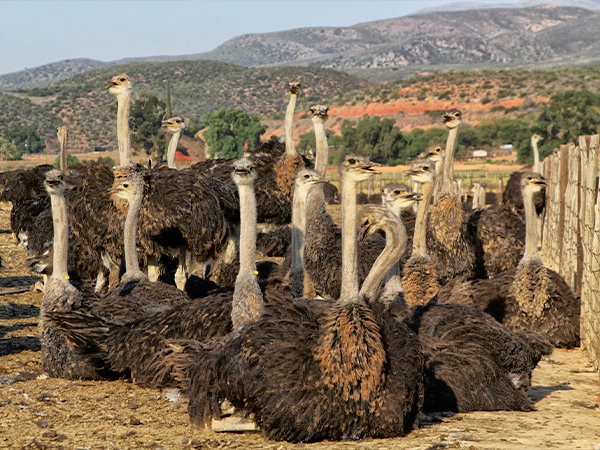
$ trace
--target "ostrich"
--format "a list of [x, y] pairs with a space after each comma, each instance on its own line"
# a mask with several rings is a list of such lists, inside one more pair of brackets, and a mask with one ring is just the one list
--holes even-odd
[[63, 173], [55, 169], [46, 173], [45, 184], [52, 206], [52, 216], [54, 235], [53, 272], [45, 288], [40, 314], [41, 345], [42, 351], [42, 366], [52, 377], [96, 379], [99, 375], [96, 369], [88, 358], [77, 353], [73, 348], [64, 338], [59, 330], [49, 322], [48, 315], [52, 312], [68, 312], [74, 309], [83, 307], [88, 301], [89, 293], [82, 293], [70, 284], [67, 270], [68, 248], [68, 227], [67, 208], [65, 198], [66, 185]]
[[[388, 437], [405, 435], [412, 427], [419, 409], [422, 391], [421, 378], [422, 358], [416, 337], [401, 322], [391, 318], [389, 326], [380, 325], [376, 316], [359, 293], [357, 274], [356, 184], [376, 174], [372, 163], [361, 157], [349, 155], [342, 164], [343, 266], [342, 294], [335, 303], [318, 306], [309, 300], [270, 295], [259, 320], [242, 328], [218, 346], [212, 348], [187, 342], [187, 351], [180, 355], [182, 373], [188, 381], [190, 398], [189, 411], [193, 423], [205, 424], [220, 413], [219, 402], [226, 398], [236, 407], [253, 414], [256, 423], [268, 438], [296, 442], [372, 437]], [[373, 285], [378, 284], [390, 268], [390, 255], [385, 255], [388, 265], [378, 264], [379, 280], [373, 280]], [[397, 249], [388, 246], [387, 252], [398, 253]]]
[[532, 169], [533, 172], [537, 173], [541, 173], [541, 166], [539, 156], [538, 143], [543, 139], [540, 135], [536, 134], [533, 134], [531, 138], [531, 143], [533, 154], [534, 159], [534, 163]]
[[412, 254], [403, 267], [402, 285], [404, 289], [404, 297], [409, 307], [426, 303], [437, 294], [439, 290], [438, 275], [435, 267], [427, 252], [426, 227], [427, 211], [433, 191], [436, 177], [435, 167], [431, 162], [427, 161], [416, 165], [405, 172], [413, 181], [421, 184], [423, 198], [418, 207], [417, 216], [414, 228], [414, 234]]
[[117, 130], [120, 166], [125, 167], [132, 165], [132, 160], [131, 145], [129, 131], [129, 110], [132, 87], [131, 79], [125, 74], [120, 74], [113, 77], [106, 87], [110, 93], [116, 97], [117, 101]]
[[[531, 373], [543, 355], [551, 353], [552, 347], [545, 339], [534, 333], [513, 333], [484, 312], [459, 305], [438, 305], [432, 300], [425, 306], [418, 306], [411, 311], [407, 323], [418, 333], [425, 357], [425, 393], [424, 410], [428, 412], [438, 411], [513, 410], [530, 411], [532, 407], [525, 394], [531, 384]], [[385, 231], [387, 248], [392, 247], [396, 253], [389, 255], [391, 262], [401, 255], [406, 244], [406, 235], [401, 221], [388, 210], [377, 206], [368, 206], [363, 213], [362, 234], [371, 234], [379, 230]], [[378, 312], [378, 320], [385, 332], [393, 333], [399, 325], [392, 320], [382, 321], [382, 317], [395, 317], [400, 320], [407, 316], [406, 304], [400, 297], [386, 298], [378, 288], [380, 277], [376, 280], [371, 280], [383, 258], [383, 253], [362, 285], [361, 295], [369, 301], [374, 310]], [[428, 173], [418, 175], [413, 173], [414, 178], [423, 178], [424, 183], [430, 183], [428, 197], [432, 190], [432, 180]]]
[[454, 109], [446, 112], [443, 119], [446, 126], [449, 130], [449, 134], [444, 156], [440, 197], [435, 201], [431, 210], [428, 226], [429, 239], [428, 240], [430, 256], [434, 264], [441, 282], [444, 283], [456, 276], [464, 274], [472, 277], [475, 261], [475, 255], [473, 245], [467, 231], [467, 224], [460, 199], [454, 194], [452, 181], [453, 173], [453, 159], [461, 117], [460, 111]]
[[60, 146], [60, 170], [64, 173], [67, 169], [68, 160], [66, 148], [66, 144], [68, 136], [68, 127], [58, 127], [57, 130], [58, 139]]
[[435, 163], [435, 173], [441, 176], [436, 177], [433, 194], [433, 200], [435, 203], [440, 195], [442, 180], [442, 173], [444, 161], [445, 147], [441, 144], [434, 144], [428, 148], [428, 150], [426, 154], [427, 158]]
[[564, 280], [560, 275], [544, 266], [537, 248], [537, 232], [534, 195], [545, 187], [546, 182], [540, 175], [532, 172], [527, 172], [521, 175], [521, 186], [525, 209], [525, 224], [526, 228], [525, 249], [523, 256], [517, 267], [503, 272], [491, 279], [466, 282], [458, 279], [440, 291], [439, 301], [444, 302], [471, 305], [487, 312], [510, 329], [514, 331], [534, 331], [544, 336], [556, 347], [572, 348], [579, 345], [579, 325], [580, 303]]
[[167, 164], [169, 168], [176, 169], [176, 164], [175, 159], [177, 147], [180, 137], [182, 131], [185, 127], [184, 121], [182, 117], [178, 116], [162, 121], [162, 127], [166, 129], [173, 134], [169, 142], [167, 154]]

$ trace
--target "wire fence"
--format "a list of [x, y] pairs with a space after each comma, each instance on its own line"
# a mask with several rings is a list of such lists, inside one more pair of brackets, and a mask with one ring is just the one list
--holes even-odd
[[600, 197], [598, 193], [598, 157], [600, 153], [600, 135], [581, 136], [577, 145], [563, 145], [543, 161], [542, 174], [548, 181], [546, 210], [543, 218], [541, 248], [542, 257], [547, 267], [559, 273], [581, 299], [581, 345], [587, 352], [590, 360], [597, 370], [600, 365]]

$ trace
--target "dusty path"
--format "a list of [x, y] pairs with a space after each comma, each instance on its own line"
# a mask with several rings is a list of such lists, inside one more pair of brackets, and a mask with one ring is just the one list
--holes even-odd
[[[0, 448], [23, 449], [208, 449], [216, 448], [264, 449], [426, 449], [461, 448], [484, 449], [539, 449], [543, 448], [600, 450], [600, 385], [598, 374], [591, 369], [582, 350], [556, 351], [536, 369], [530, 396], [536, 403], [537, 411], [529, 413], [501, 412], [483, 412], [442, 417], [435, 423], [429, 418], [423, 418], [422, 427], [404, 438], [298, 445], [269, 441], [256, 434], [220, 434], [192, 429], [188, 422], [185, 400], [172, 392], [138, 388], [127, 381], [109, 382], [83, 382], [47, 378], [41, 368], [37, 324], [37, 317], [42, 297], [39, 293], [28, 292], [0, 296]], [[0, 253], [4, 267], [0, 273], [0, 292], [19, 289], [32, 281], [26, 268], [21, 265], [25, 255], [23, 250], [14, 246], [9, 233], [0, 232]], [[0, 230], [8, 229], [9, 205], [0, 204]]]

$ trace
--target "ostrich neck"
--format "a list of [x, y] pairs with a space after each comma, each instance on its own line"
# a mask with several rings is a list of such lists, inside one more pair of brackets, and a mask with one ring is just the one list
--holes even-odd
[[324, 126], [325, 120], [319, 117], [313, 118], [313, 123], [316, 141], [316, 149], [315, 170], [321, 177], [325, 177], [328, 161], [328, 144]]
[[457, 138], [458, 133], [460, 125], [449, 130], [448, 140], [447, 141], [444, 159], [444, 169], [443, 176], [442, 193], [447, 194], [453, 194], [453, 161]]
[[434, 186], [433, 199], [434, 203], [439, 197], [441, 193], [441, 187], [443, 179], [442, 171], [443, 167], [444, 159], [446, 158], [442, 158], [435, 162], [435, 173], [439, 175], [435, 179]]
[[240, 205], [240, 254], [239, 252], [240, 263], [239, 274], [245, 273], [248, 276], [253, 276], [256, 269], [256, 235], [257, 219], [256, 212], [257, 208], [253, 185], [246, 185], [240, 184], [238, 187], [239, 191]]
[[140, 189], [140, 192], [130, 201], [124, 227], [124, 245], [125, 263], [126, 271], [123, 277], [128, 280], [141, 279], [145, 277], [141, 271], [139, 265], [136, 246], [137, 234], [137, 226], [139, 214], [143, 198], [143, 189]]
[[357, 215], [356, 196], [356, 182], [350, 179], [346, 176], [341, 179], [342, 197], [342, 267], [341, 292], [340, 302], [346, 304], [358, 302], [358, 295], [359, 291], [357, 273], [357, 234], [356, 219]]
[[522, 261], [541, 260], [537, 247], [537, 222], [533, 194], [531, 191], [527, 190], [523, 194], [525, 214], [526, 235], [525, 240], [525, 252]]
[[301, 296], [304, 288], [304, 253], [306, 222], [305, 210], [307, 193], [303, 192], [296, 187], [293, 198], [292, 221], [292, 250], [290, 274], [290, 287], [296, 296]]
[[68, 225], [66, 201], [64, 195], [51, 194], [51, 202], [53, 223], [54, 237], [53, 260], [53, 269], [52, 278], [62, 278], [67, 275], [68, 241]]
[[177, 148], [181, 133], [181, 129], [180, 131], [174, 132], [169, 143], [167, 154], [167, 163], [169, 168], [176, 169], [175, 157]]
[[426, 216], [428, 207], [432, 193], [432, 183], [422, 183], [422, 193], [423, 197], [418, 205], [417, 213], [415, 221], [414, 236], [413, 241], [412, 256], [427, 256], [426, 235]]
[[392, 268], [399, 260], [405, 249], [407, 240], [405, 230], [401, 222], [397, 227], [389, 225], [380, 228], [386, 233], [386, 246], [373, 265], [361, 288], [360, 293], [363, 298], [370, 299], [374, 298], [381, 283]]
[[285, 121], [285, 145], [286, 149], [285, 153], [289, 156], [294, 156], [297, 154], [295, 146], [293, 140], [293, 120], [296, 104], [297, 98], [297, 94], [292, 93], [286, 110]]
[[539, 156], [538, 146], [536, 140], [532, 140], [533, 153], [534, 159], [533, 172], [540, 173], [541, 171]]
[[120, 166], [127, 166], [131, 165], [131, 148], [129, 130], [129, 118], [130, 96], [130, 92], [117, 96], [118, 107], [117, 114], [117, 127], [119, 155], [120, 161]]
[[64, 138], [59, 138], [60, 146], [60, 170], [64, 173], [67, 169], [67, 159], [66, 142], [66, 138], [62, 137]]

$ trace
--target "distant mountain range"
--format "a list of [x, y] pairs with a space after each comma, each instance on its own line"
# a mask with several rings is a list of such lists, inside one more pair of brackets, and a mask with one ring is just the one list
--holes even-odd
[[42, 87], [90, 70], [132, 62], [159, 62], [183, 60], [216, 60], [248, 67], [286, 65], [330, 68], [348, 72], [372, 81], [381, 81], [399, 79], [423, 70], [437, 70], [450, 68], [495, 67], [524, 67], [529, 68], [589, 64], [600, 60], [600, 0], [580, 0], [573, 2], [558, 1], [553, 3], [582, 5], [586, 7], [540, 5], [524, 8], [507, 7], [499, 8], [485, 8], [485, 3], [459, 3], [444, 6], [450, 9], [474, 8], [478, 9], [427, 12], [393, 19], [362, 23], [349, 27], [321, 27], [303, 28], [271, 33], [242, 35], [227, 41], [210, 52], [189, 55], [134, 58], [110, 62], [103, 62], [87, 59], [72, 59], [0, 76], [0, 91], [12, 91]]

